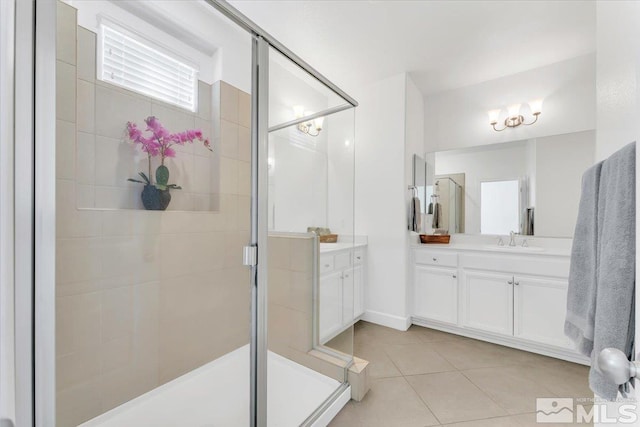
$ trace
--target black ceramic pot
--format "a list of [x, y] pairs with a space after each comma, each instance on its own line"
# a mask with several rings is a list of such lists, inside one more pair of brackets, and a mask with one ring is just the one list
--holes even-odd
[[166, 210], [171, 200], [170, 190], [158, 190], [155, 186], [146, 184], [141, 194], [141, 198], [145, 209], [150, 210]]

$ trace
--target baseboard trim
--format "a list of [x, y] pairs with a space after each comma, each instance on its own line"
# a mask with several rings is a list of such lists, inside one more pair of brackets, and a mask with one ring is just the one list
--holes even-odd
[[411, 317], [405, 317], [393, 315], [386, 313], [370, 310], [366, 310], [362, 317], [362, 320], [402, 331], [406, 331], [410, 327], [412, 323]]
[[416, 325], [430, 328], [467, 337], [481, 340], [518, 349], [585, 365], [590, 365], [590, 360], [574, 351], [560, 348], [541, 343], [536, 343], [516, 338], [504, 336], [492, 333], [450, 325], [435, 321], [413, 316], [412, 323]]

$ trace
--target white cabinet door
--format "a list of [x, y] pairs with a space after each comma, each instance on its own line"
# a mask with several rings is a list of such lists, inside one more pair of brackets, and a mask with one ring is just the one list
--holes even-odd
[[462, 279], [462, 320], [463, 326], [486, 331], [508, 335], [513, 335], [513, 292], [512, 275], [500, 273], [463, 270]]
[[353, 268], [354, 296], [354, 318], [361, 316], [364, 312], [364, 274], [362, 266], [357, 266]]
[[416, 316], [448, 323], [453, 324], [457, 324], [458, 298], [456, 270], [451, 268], [441, 268], [416, 265], [414, 272], [414, 287], [415, 291], [414, 300], [414, 311]]
[[328, 337], [342, 326], [343, 304], [342, 305], [343, 291], [342, 283], [343, 285], [342, 272], [336, 272], [322, 277], [321, 276], [319, 285], [320, 289], [319, 314], [319, 330], [320, 340], [323, 344]]
[[567, 288], [569, 283], [565, 280], [516, 275], [514, 287], [514, 336], [520, 338], [553, 345], [565, 348], [573, 348], [573, 346], [564, 335], [564, 324], [566, 309]]
[[354, 288], [355, 290], [354, 281], [354, 274], [353, 269], [349, 269], [343, 272], [342, 293], [342, 325], [345, 326], [350, 324], [353, 322], [354, 314]]

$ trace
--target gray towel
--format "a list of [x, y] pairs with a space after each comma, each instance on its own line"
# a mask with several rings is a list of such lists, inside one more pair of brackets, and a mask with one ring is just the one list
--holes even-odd
[[597, 358], [603, 348], [612, 347], [621, 350], [631, 358], [635, 326], [634, 296], [635, 290], [635, 143], [631, 143], [603, 162], [600, 180], [598, 204], [597, 260], [596, 258], [597, 273], [595, 317], [592, 362], [589, 379], [590, 386], [596, 395], [611, 400], [617, 397], [618, 386], [605, 378], [597, 368]]
[[564, 329], [566, 334], [576, 345], [577, 350], [585, 356], [590, 357], [593, 347], [597, 272], [596, 268], [598, 195], [602, 163], [602, 161], [589, 169], [583, 174], [581, 196], [572, 249], [567, 301], [567, 311]]
[[410, 230], [419, 233], [421, 228], [421, 210], [420, 199], [417, 197], [413, 197], [412, 200], [410, 216]]
[[433, 211], [432, 228], [435, 229], [441, 228], [442, 214], [442, 207], [440, 203], [436, 202], [433, 207]]

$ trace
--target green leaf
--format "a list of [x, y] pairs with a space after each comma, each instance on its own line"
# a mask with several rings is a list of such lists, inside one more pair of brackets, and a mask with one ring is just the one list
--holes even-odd
[[136, 179], [132, 179], [130, 177], [127, 181], [138, 183], [144, 184], [148, 184], [148, 182], [144, 182]]
[[151, 182], [148, 176], [143, 172], [139, 172], [139, 174], [144, 180], [147, 184], [150, 184]]
[[169, 176], [169, 171], [167, 167], [163, 165], [160, 165], [156, 170], [156, 180], [158, 184], [165, 186], [168, 184]]
[[163, 191], [167, 189], [167, 186], [162, 184], [155, 184], [155, 187], [159, 190]]

